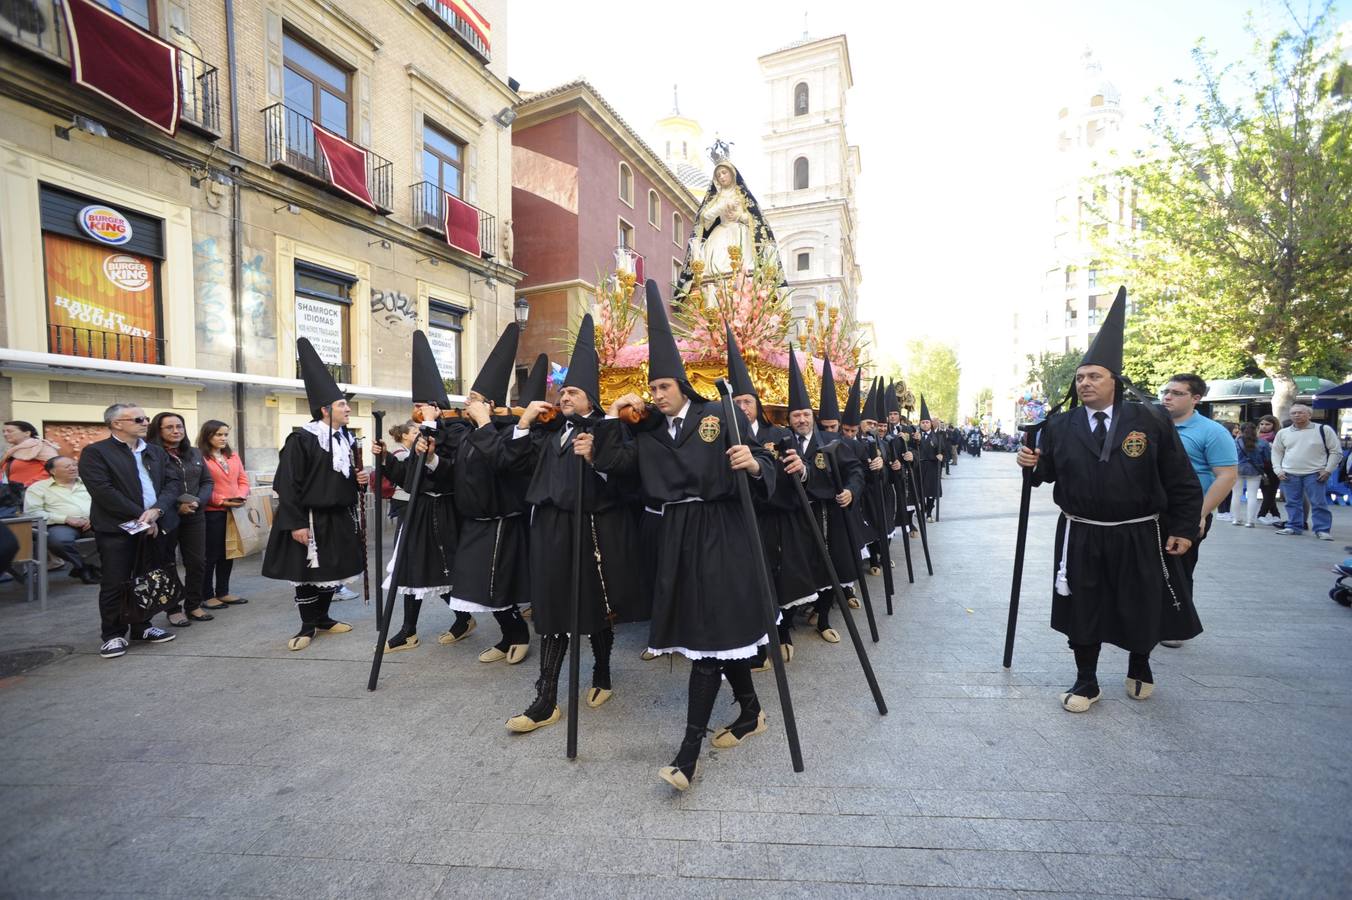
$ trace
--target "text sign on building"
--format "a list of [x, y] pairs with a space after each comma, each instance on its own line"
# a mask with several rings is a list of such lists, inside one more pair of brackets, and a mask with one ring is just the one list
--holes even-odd
[[104, 248], [59, 234], [43, 233], [47, 294], [47, 315], [50, 349], [59, 353], [128, 361], [158, 363], [158, 324], [155, 262], [148, 257], [127, 253], [110, 253]]
[[296, 296], [296, 338], [308, 338], [322, 361], [328, 365], [340, 365], [344, 364], [343, 351], [343, 306], [301, 296]]
[[132, 239], [132, 227], [130, 221], [118, 211], [104, 205], [91, 205], [83, 208], [78, 214], [78, 222], [82, 230], [93, 239], [101, 243], [112, 245], [123, 245]]
[[427, 334], [429, 344], [443, 380], [452, 381], [458, 378], [458, 341], [459, 333], [455, 330], [433, 326], [428, 329]]

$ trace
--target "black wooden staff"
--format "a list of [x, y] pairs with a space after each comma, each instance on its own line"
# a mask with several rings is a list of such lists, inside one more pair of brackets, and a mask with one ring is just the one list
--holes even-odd
[[[1033, 468], [1022, 468], [1022, 482], [1014, 564], [1003, 658], [1003, 668], [1011, 669], [1021, 588], [1033, 477]], [[1036, 448], [1037, 434], [1041, 427], [1041, 423], [1021, 427], [1025, 434], [1024, 445], [1030, 449]]]
[[[853, 560], [861, 597], [861, 601], [865, 611], [872, 641], [877, 644], [879, 638], [874, 611], [862, 561], [860, 551], [864, 545], [860, 541], [850, 509], [842, 509], [843, 518], [851, 551], [850, 555]], [[845, 488], [833, 454], [828, 454], [826, 458], [829, 472], [836, 494], [840, 493]], [[862, 498], [854, 498], [853, 503], [862, 503]]]
[[[774, 672], [794, 772], [804, 772], [804, 766], [777, 627], [778, 610], [766, 564], [763, 546], [751, 494], [747, 472], [736, 469], [733, 474], [738, 490], [745, 528], [757, 552], [753, 553], [760, 583], [769, 644], [768, 653]], [[744, 443], [739, 424], [742, 414], [733, 404], [731, 384], [726, 379], [719, 379], [717, 383], [728, 428], [725, 440], [729, 448]]]
[[[580, 586], [585, 460], [582, 456], [575, 455], [576, 491], [573, 508], [571, 590], [570, 607], [569, 672], [569, 688], [566, 756], [570, 759], [575, 759], [577, 755], [579, 710], [580, 646]], [[581, 432], [574, 424], [574, 441]]]
[[914, 584], [914, 573], [909, 528], [910, 517], [907, 511], [907, 504], [906, 499], [910, 494], [906, 469], [909, 464], [902, 458], [901, 463], [902, 469], [899, 475], [893, 479], [893, 485], [898, 497], [898, 514], [901, 518], [901, 527], [904, 553], [908, 577], [908, 583]]
[[[374, 470], [374, 503], [375, 535], [374, 542], [375, 570], [379, 579], [384, 575], [383, 550], [383, 466], [384, 454], [376, 455]], [[374, 443], [382, 440], [385, 411], [378, 410], [372, 413], [375, 424]], [[378, 628], [383, 621], [383, 609], [378, 597], [376, 607]]]
[[916, 516], [919, 528], [928, 574], [933, 577], [934, 572], [928, 546], [926, 516], [924, 505], [924, 498], [920, 491], [919, 479], [917, 473], [918, 463], [910, 468], [910, 479], [917, 501]]
[[889, 616], [893, 614], [892, 598], [894, 591], [891, 567], [889, 535], [894, 525], [887, 522], [886, 497], [886, 489], [890, 474], [879, 436], [872, 436], [875, 457], [883, 461], [883, 467], [878, 476], [877, 486], [880, 517], [878, 541], [885, 594], [886, 611]]
[[[850, 611], [840, 579], [834, 565], [821, 528], [818, 523], [800, 478], [796, 474], [787, 476], [794, 486], [802, 510], [807, 519], [817, 547], [829, 575], [835, 600], [844, 620], [879, 713], [886, 716], [888, 710], [866, 652], [864, 645]], [[785, 438], [792, 450], [793, 438]], [[832, 455], [829, 450], [822, 450], [824, 455]], [[823, 509], [824, 515], [829, 515], [829, 510]]]
[[[408, 554], [406, 527], [396, 540], [396, 550], [390, 579], [391, 583], [387, 593], [383, 613], [380, 617], [379, 632], [367, 687], [368, 691], [375, 691], [377, 684], [396, 597], [406, 577]], [[405, 523], [412, 521], [416, 506], [425, 499], [420, 495], [420, 488], [429, 454], [435, 452], [435, 431], [423, 432], [428, 442], [428, 449], [414, 459], [415, 466], [408, 490], [409, 496], [404, 515]]]

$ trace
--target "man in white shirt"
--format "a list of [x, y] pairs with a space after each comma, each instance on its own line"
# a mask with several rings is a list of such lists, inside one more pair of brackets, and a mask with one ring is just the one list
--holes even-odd
[[1280, 430], [1272, 443], [1272, 466], [1282, 484], [1287, 514], [1287, 524], [1277, 534], [1300, 536], [1305, 529], [1304, 502], [1308, 500], [1311, 510], [1311, 525], [1319, 540], [1331, 540], [1332, 517], [1328, 507], [1328, 497], [1325, 485], [1341, 461], [1341, 451], [1336, 432], [1326, 425], [1311, 423], [1312, 408], [1304, 404], [1295, 404], [1290, 408], [1291, 425]]

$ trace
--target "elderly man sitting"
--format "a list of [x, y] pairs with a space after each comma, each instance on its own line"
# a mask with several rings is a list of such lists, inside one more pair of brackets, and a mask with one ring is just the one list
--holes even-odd
[[65, 456], [57, 456], [45, 461], [45, 467], [51, 478], [33, 483], [25, 493], [24, 514], [29, 515], [43, 515], [47, 520], [49, 552], [71, 563], [70, 575], [87, 584], [99, 583], [99, 571], [96, 566], [86, 563], [75, 543], [82, 537], [93, 537], [90, 521], [91, 498], [79, 476], [76, 460]]

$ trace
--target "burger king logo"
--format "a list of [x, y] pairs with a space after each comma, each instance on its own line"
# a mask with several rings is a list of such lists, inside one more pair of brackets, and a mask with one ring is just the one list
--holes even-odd
[[110, 282], [127, 291], [138, 292], [146, 290], [150, 286], [151, 274], [149, 265], [139, 258], [122, 254], [105, 256], [102, 266], [103, 273]]
[[130, 241], [132, 234], [131, 224], [125, 216], [113, 209], [103, 205], [92, 205], [84, 208], [78, 213], [78, 221], [85, 233], [95, 240], [109, 245], [121, 245]]

